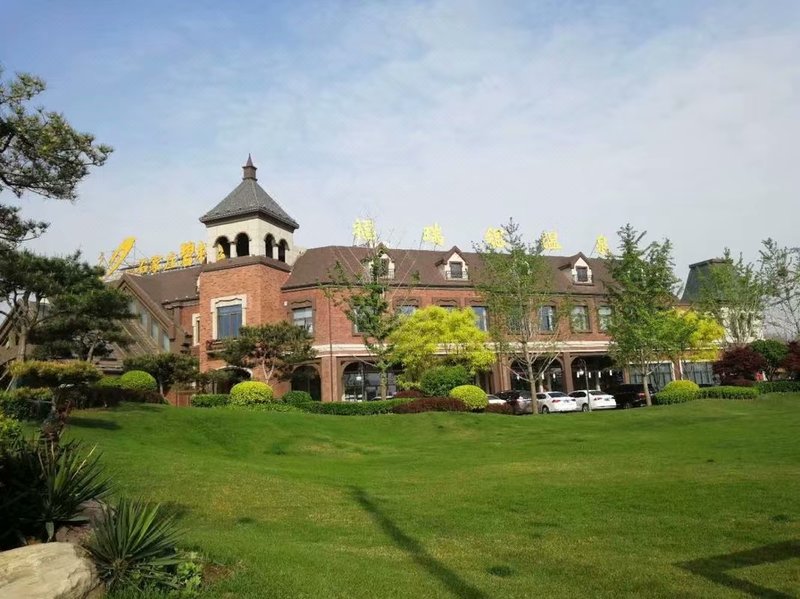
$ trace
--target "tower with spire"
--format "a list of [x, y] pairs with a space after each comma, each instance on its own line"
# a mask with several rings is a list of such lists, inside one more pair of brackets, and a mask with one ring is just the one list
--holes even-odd
[[248, 256], [265, 256], [291, 265], [298, 254], [294, 244], [293, 233], [300, 225], [258, 184], [256, 174], [257, 169], [249, 154], [247, 160], [243, 168], [242, 182], [213, 208], [200, 218], [207, 231], [207, 254], [209, 262]]

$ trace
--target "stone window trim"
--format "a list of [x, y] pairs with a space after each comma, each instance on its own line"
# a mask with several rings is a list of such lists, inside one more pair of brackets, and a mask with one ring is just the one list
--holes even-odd
[[462, 307], [461, 303], [458, 299], [454, 298], [438, 298], [434, 300], [436, 306], [441, 307], [447, 309], [461, 309]]
[[210, 312], [212, 328], [212, 339], [217, 340], [218, 336], [217, 309], [221, 307], [241, 305], [242, 314], [242, 321], [241, 326], [246, 326], [247, 322], [247, 294], [241, 294], [235, 295], [212, 298], [210, 301]]
[[392, 303], [394, 309], [399, 310], [403, 306], [413, 306], [419, 310], [421, 303], [418, 298], [395, 298]]
[[199, 339], [200, 329], [200, 314], [195, 312], [192, 316], [192, 345], [195, 346], [199, 345], [200, 341]]

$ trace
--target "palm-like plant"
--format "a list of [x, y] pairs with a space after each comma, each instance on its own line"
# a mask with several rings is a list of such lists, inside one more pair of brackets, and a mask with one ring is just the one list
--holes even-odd
[[103, 519], [96, 527], [86, 546], [98, 568], [99, 573], [111, 589], [130, 586], [141, 587], [153, 584], [170, 584], [169, 569], [180, 561], [176, 548], [179, 533], [173, 516], [164, 513], [160, 506], [149, 504], [141, 500], [132, 500], [121, 498], [114, 509], [105, 505]]

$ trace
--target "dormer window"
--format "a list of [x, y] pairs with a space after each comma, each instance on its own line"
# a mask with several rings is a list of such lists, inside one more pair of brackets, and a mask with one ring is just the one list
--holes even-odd
[[448, 269], [449, 277], [447, 278], [460, 280], [464, 278], [465, 270], [463, 262], [452, 261], [448, 263]]
[[[371, 279], [373, 275], [381, 279], [395, 279], [395, 265], [391, 258], [386, 254], [382, 254], [382, 255], [364, 262], [364, 266], [367, 276]], [[377, 272], [373, 273], [374, 268]]]
[[448, 280], [468, 280], [468, 269], [467, 265], [462, 257], [458, 248], [454, 247], [446, 254], [442, 258], [437, 264], [445, 279]]
[[589, 271], [588, 267], [582, 266], [578, 266], [580, 267], [576, 267], [576, 282], [581, 283], [586, 283], [590, 282], [589, 275]]

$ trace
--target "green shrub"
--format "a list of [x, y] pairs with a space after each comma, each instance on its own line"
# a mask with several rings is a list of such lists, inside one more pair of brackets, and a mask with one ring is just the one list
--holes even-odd
[[22, 426], [18, 420], [0, 415], [0, 454], [8, 448], [12, 447], [22, 439]]
[[669, 382], [662, 390], [661, 392], [687, 391], [688, 392], [698, 392], [700, 388], [698, 384], [693, 381], [689, 380], [675, 380]]
[[106, 388], [120, 388], [120, 376], [104, 376], [94, 384], [95, 387]]
[[230, 403], [234, 405], [245, 405], [269, 402], [273, 400], [273, 390], [268, 384], [258, 381], [243, 381], [233, 386], [230, 392]]
[[461, 385], [452, 389], [449, 394], [450, 397], [461, 400], [473, 411], [477, 411], [485, 409], [488, 404], [487, 394], [478, 386], [466, 384], [468, 385]]
[[95, 564], [101, 577], [111, 591], [132, 587], [140, 589], [154, 585], [167, 587], [173, 577], [172, 571], [181, 561], [176, 548], [178, 532], [173, 516], [166, 514], [159, 505], [150, 505], [140, 500], [129, 500], [122, 497], [114, 507], [104, 506], [103, 515], [86, 544], [87, 549]]
[[319, 414], [342, 415], [367, 415], [386, 414], [391, 412], [394, 407], [410, 401], [410, 399], [394, 399], [390, 400], [380, 400], [364, 402], [307, 402], [303, 404], [297, 404], [297, 407], [305, 411]]
[[283, 396], [282, 401], [286, 403], [291, 403], [293, 404], [298, 403], [309, 402], [313, 401], [312, 396], [308, 393], [304, 391], [293, 390], [288, 392]]
[[191, 399], [191, 405], [194, 407], [200, 407], [204, 408], [217, 407], [228, 405], [230, 402], [230, 396], [227, 394], [196, 394]]
[[27, 420], [40, 421], [44, 420], [50, 412], [53, 400], [53, 394], [51, 390], [46, 388], [32, 388], [22, 387], [8, 392], [0, 392], [0, 414], [21, 421]]
[[754, 399], [758, 397], [760, 391], [755, 387], [718, 386], [703, 388], [700, 390], [699, 397], [704, 398], [737, 399]]
[[782, 380], [778, 381], [764, 381], [756, 383], [755, 387], [761, 393], [796, 393], [800, 392], [800, 381]]
[[[299, 412], [304, 411], [298, 406], [301, 404], [290, 404], [279, 401], [270, 401], [272, 402], [267, 402], [252, 404], [227, 406], [231, 409], [240, 410], [249, 410], [261, 412]], [[316, 404], [320, 402], [312, 402]]]
[[119, 387], [125, 389], [143, 391], [158, 391], [158, 386], [156, 379], [150, 374], [144, 371], [138, 370], [132, 370], [123, 374], [119, 379]]
[[652, 399], [654, 405], [666, 405], [682, 403], [698, 399], [698, 394], [696, 391], [686, 390], [681, 390], [667, 391], [666, 389], [655, 394]]
[[63, 385], [84, 385], [93, 383], [102, 377], [102, 373], [93, 365], [87, 362], [79, 360], [58, 362], [30, 360], [19, 362], [14, 362], [9, 369], [13, 376], [18, 377], [23, 386], [32, 387], [57, 387]]
[[429, 396], [438, 396], [447, 397], [453, 388], [471, 383], [473, 378], [463, 366], [439, 366], [428, 369], [424, 372], [421, 378], [420, 385], [422, 392]]

